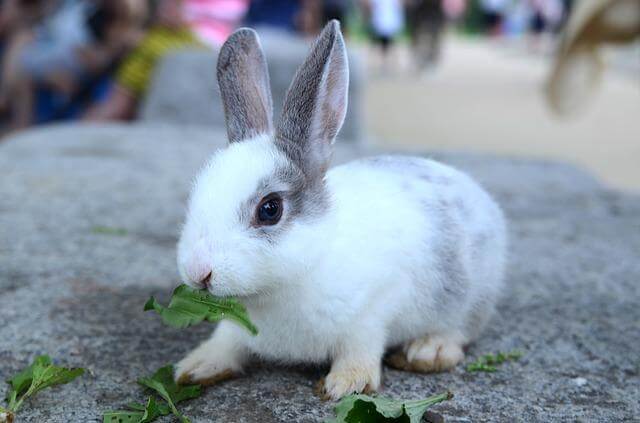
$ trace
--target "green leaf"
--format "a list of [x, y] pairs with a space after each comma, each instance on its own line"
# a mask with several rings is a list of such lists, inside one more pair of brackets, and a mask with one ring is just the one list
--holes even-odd
[[131, 403], [127, 405], [128, 410], [111, 411], [103, 414], [103, 423], [146, 423], [154, 421], [159, 417], [168, 415], [173, 413], [177, 417], [184, 423], [190, 423], [190, 420], [179, 412], [175, 406], [180, 402], [189, 399], [201, 396], [201, 385], [196, 385], [182, 386], [175, 383], [173, 376], [173, 366], [168, 365], [157, 370], [151, 377], [141, 378], [138, 383], [152, 390], [165, 400], [159, 402], [154, 396], [150, 396], [145, 404], [135, 403]]
[[144, 411], [130, 411], [122, 410], [120, 411], [110, 411], [103, 414], [103, 423], [140, 423], [143, 417]]
[[405, 413], [409, 418], [410, 423], [419, 423], [424, 415], [428, 409], [437, 404], [444, 401], [449, 400], [453, 398], [453, 394], [450, 392], [446, 392], [441, 394], [430, 397], [423, 400], [406, 401], [404, 404]]
[[469, 372], [496, 372], [497, 368], [496, 366], [508, 361], [516, 361], [522, 356], [522, 352], [515, 350], [508, 352], [499, 352], [495, 354], [486, 354], [466, 366], [466, 370]]
[[173, 365], [168, 365], [157, 370], [153, 376], [139, 379], [138, 383], [153, 390], [161, 396], [166, 401], [172, 413], [184, 423], [188, 423], [191, 421], [181, 414], [174, 405], [185, 400], [195, 398], [201, 395], [201, 385], [179, 385], [175, 382], [173, 374]]
[[6, 398], [10, 408], [11, 408], [11, 403], [16, 401], [17, 397], [22, 396], [28, 390], [31, 385], [33, 377], [33, 370], [34, 366], [47, 366], [51, 364], [51, 360], [49, 356], [44, 355], [36, 357], [31, 365], [25, 368], [9, 380], [7, 381], [11, 386], [11, 388], [8, 392]]
[[497, 367], [480, 362], [473, 362], [475, 363], [470, 363], [466, 368], [467, 372], [485, 372], [492, 373], [497, 371]]
[[126, 229], [122, 228], [111, 227], [105, 226], [95, 226], [91, 228], [91, 231], [96, 234], [108, 235], [117, 236], [125, 236], [129, 233]]
[[174, 291], [168, 307], [163, 306], [152, 297], [148, 300], [144, 307], [145, 311], [154, 310], [161, 315], [163, 322], [171, 327], [184, 328], [205, 321], [216, 322], [226, 318], [235, 321], [257, 336], [258, 330], [250, 320], [245, 307], [235, 299], [216, 297], [203, 290], [196, 290], [184, 284], [177, 287]]
[[12, 386], [7, 396], [9, 410], [15, 412], [19, 409], [24, 400], [49, 387], [68, 383], [85, 373], [83, 368], [66, 368], [53, 365], [49, 356], [44, 355], [36, 357], [31, 365], [20, 372], [7, 382]]
[[165, 404], [161, 404], [157, 403], [154, 397], [150, 396], [144, 408], [144, 413], [140, 422], [141, 423], [148, 423], [153, 421], [159, 417], [164, 416], [171, 414], [171, 410], [169, 406]]
[[422, 400], [403, 401], [384, 397], [376, 397], [360, 394], [346, 396], [335, 407], [336, 415], [335, 419], [327, 421], [327, 423], [372, 423], [395, 422], [419, 423], [427, 410], [434, 405], [450, 399], [454, 396], [449, 392], [438, 394]]
[[85, 373], [83, 368], [67, 368], [59, 367], [49, 364], [50, 365], [42, 366], [36, 365], [33, 369], [33, 380], [29, 390], [32, 391], [32, 395], [42, 390], [56, 385], [66, 384]]
[[146, 404], [133, 403], [128, 405], [129, 411], [125, 410], [108, 412], [103, 415], [103, 423], [149, 423], [162, 416], [165, 416], [171, 414], [171, 410], [169, 406], [165, 404], [159, 404], [152, 395], [148, 399]]
[[126, 405], [126, 407], [132, 410], [140, 411], [144, 412], [146, 408], [146, 405], [141, 403], [130, 403]]

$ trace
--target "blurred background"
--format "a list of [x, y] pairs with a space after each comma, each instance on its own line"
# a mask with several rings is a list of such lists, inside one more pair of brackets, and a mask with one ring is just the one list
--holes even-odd
[[[60, 121], [133, 121], [144, 119], [219, 124], [220, 117], [210, 116], [206, 110], [220, 107], [215, 96], [206, 93], [215, 91], [214, 53], [234, 29], [243, 25], [260, 29], [268, 56], [277, 56], [270, 65], [276, 103], [282, 98], [292, 72], [279, 71], [277, 55], [289, 57], [296, 63], [285, 68], [294, 70], [306, 53], [306, 46], [329, 19], [339, 19], [346, 35], [352, 63], [352, 91], [349, 120], [342, 136], [394, 151], [452, 150], [559, 159], [590, 169], [610, 186], [640, 192], [640, 0], [123, 0], [4, 0], [0, 2], [0, 129], [3, 137], [30, 127]], [[200, 103], [196, 98], [202, 90], [208, 96]], [[301, 54], [291, 53], [302, 45]]]

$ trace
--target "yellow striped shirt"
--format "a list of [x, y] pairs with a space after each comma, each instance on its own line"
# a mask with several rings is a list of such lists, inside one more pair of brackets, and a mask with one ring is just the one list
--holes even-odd
[[118, 69], [116, 77], [116, 82], [122, 87], [138, 98], [142, 97], [146, 92], [156, 66], [163, 57], [169, 52], [180, 49], [190, 47], [202, 47], [204, 46], [188, 28], [180, 29], [172, 29], [158, 26], [150, 28], [141, 42], [125, 59]]

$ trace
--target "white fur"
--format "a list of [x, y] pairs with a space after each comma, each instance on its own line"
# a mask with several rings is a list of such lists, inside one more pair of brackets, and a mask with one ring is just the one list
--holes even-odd
[[200, 277], [212, 271], [211, 284], [216, 295], [249, 295], [261, 291], [264, 281], [261, 269], [255, 265], [261, 251], [267, 247], [262, 241], [251, 236], [249, 228], [239, 226], [238, 215], [240, 205], [253, 194], [259, 181], [272, 175], [277, 164], [285, 160], [266, 136], [229, 145], [227, 149], [217, 152], [197, 177], [193, 187], [186, 220], [178, 246], [178, 266], [181, 277], [186, 283], [201, 289]]
[[[280, 362], [333, 362], [327, 388], [329, 396], [337, 398], [353, 390], [362, 391], [366, 385], [375, 390], [380, 382], [380, 362], [385, 349], [429, 335], [443, 336], [452, 340], [458, 363], [460, 347], [477, 334], [467, 331], [466, 320], [480, 299], [486, 300], [476, 312], [481, 320], [489, 316], [501, 288], [506, 246], [504, 221], [499, 208], [487, 194], [466, 175], [442, 164], [416, 157], [412, 163], [429, 171], [431, 175], [450, 179], [454, 183], [446, 187], [386, 167], [358, 161], [328, 171], [326, 182], [331, 198], [329, 209], [318, 219], [295, 221], [273, 245], [251, 235], [251, 228], [239, 225], [237, 216], [242, 204], [254, 193], [260, 180], [268, 177], [285, 159], [267, 136], [255, 139], [231, 145], [227, 150], [217, 153], [198, 178], [194, 188], [184, 229], [178, 246], [178, 266], [186, 282], [198, 287], [197, 281], [189, 280], [187, 267], [193, 254], [205, 254], [196, 261], [208, 264], [213, 273], [211, 293], [241, 297], [260, 332], [255, 338], [233, 323], [224, 322], [207, 344], [211, 350], [208, 368], [223, 371], [215, 361], [222, 361], [237, 371], [248, 352]], [[429, 266], [437, 253], [429, 246], [443, 234], [425, 210], [424, 201], [435, 198], [462, 198], [473, 214], [464, 224], [466, 241], [475, 233], [484, 232], [490, 237], [486, 249], [473, 258], [463, 250], [466, 270], [472, 277], [468, 291], [454, 307], [443, 310], [438, 307], [440, 299], [435, 294], [446, 280]], [[189, 357], [178, 365], [177, 374], [205, 375], [193, 366], [194, 359]], [[235, 357], [221, 359], [220, 349]], [[196, 353], [201, 364], [203, 347]], [[355, 375], [347, 380], [345, 374]]]

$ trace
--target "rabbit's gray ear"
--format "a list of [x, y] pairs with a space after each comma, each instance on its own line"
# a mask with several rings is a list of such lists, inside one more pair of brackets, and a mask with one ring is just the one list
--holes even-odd
[[286, 95], [281, 119], [276, 129], [276, 143], [301, 169], [308, 176], [323, 177], [331, 159], [332, 144], [343, 123], [347, 111], [349, 75], [348, 61], [344, 42], [338, 21], [333, 19], [325, 27], [313, 46], [309, 55], [298, 70]]
[[273, 132], [272, 115], [272, 102], [267, 64], [257, 34], [254, 30], [247, 28], [241, 28], [234, 32], [223, 45], [218, 56], [217, 71], [217, 76], [223, 103], [229, 143], [245, 140], [261, 134], [269, 134]]

